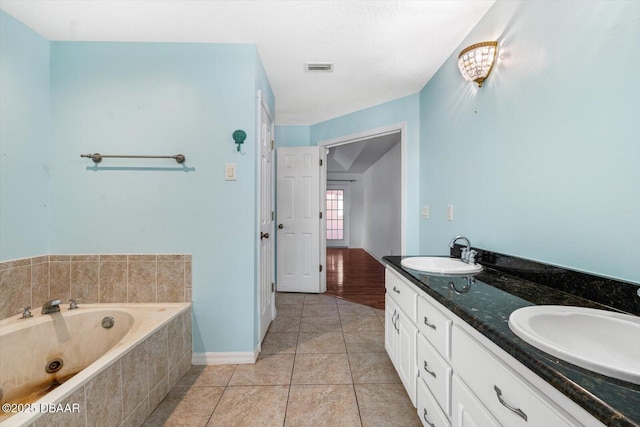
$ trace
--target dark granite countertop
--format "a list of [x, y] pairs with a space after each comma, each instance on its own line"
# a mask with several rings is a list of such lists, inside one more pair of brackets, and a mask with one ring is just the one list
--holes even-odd
[[[640, 426], [640, 386], [591, 372], [554, 357], [530, 345], [515, 335], [508, 326], [508, 318], [514, 310], [526, 306], [547, 304], [581, 306], [633, 313], [624, 304], [607, 300], [613, 294], [619, 293], [623, 299], [631, 298], [633, 304], [640, 306], [636, 300], [637, 285], [603, 279], [613, 282], [613, 287], [622, 291], [607, 291], [606, 287], [601, 286], [600, 292], [609, 296], [600, 298], [587, 298], [576, 283], [582, 276], [595, 277], [576, 272], [523, 260], [527, 267], [513, 272], [513, 264], [520, 266], [519, 259], [479, 250], [483, 271], [471, 277], [426, 274], [401, 267], [401, 256], [385, 256], [383, 260], [420, 289], [432, 297], [550, 384], [608, 426]], [[555, 275], [564, 275], [563, 283], [571, 282], [578, 290], [558, 288], [553, 278], [548, 278]], [[502, 264], [507, 264], [507, 268], [503, 268], [493, 255], [497, 255]], [[536, 278], [536, 267], [541, 278]], [[586, 293], [593, 293], [590, 286]], [[603, 299], [611, 305], [605, 305]]]

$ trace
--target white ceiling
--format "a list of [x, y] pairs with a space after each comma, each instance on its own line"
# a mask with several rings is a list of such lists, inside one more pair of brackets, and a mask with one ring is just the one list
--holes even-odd
[[363, 173], [374, 164], [390, 150], [395, 145], [400, 142], [400, 133], [394, 133], [377, 136], [367, 139], [330, 148], [327, 158], [327, 173]]
[[[280, 125], [310, 125], [388, 101], [419, 92], [496, 0], [473, 0], [173, 0], [0, 0], [0, 8], [50, 40], [77, 41], [117, 41], [251, 43], [256, 45], [276, 98], [276, 122]], [[304, 62], [334, 62], [334, 71], [330, 73], [311, 73], [304, 70]]]

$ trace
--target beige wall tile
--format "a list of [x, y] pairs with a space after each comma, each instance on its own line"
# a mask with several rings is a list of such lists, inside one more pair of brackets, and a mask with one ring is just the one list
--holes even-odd
[[157, 302], [184, 302], [184, 262], [170, 262], [158, 262], [157, 287]]
[[100, 283], [100, 294], [99, 298], [101, 303], [109, 303], [126, 302], [127, 294], [127, 262], [120, 262], [104, 261], [100, 263], [100, 275], [99, 279]]
[[99, 262], [100, 256], [98, 255], [72, 255], [71, 254], [70, 259], [73, 263], [73, 261], [91, 262]]
[[31, 258], [22, 258], [24, 259], [11, 260], [0, 263], [0, 271], [10, 269], [27, 266], [32, 264]]
[[99, 263], [96, 261], [87, 262], [83, 261], [82, 262], [72, 261], [70, 268], [70, 276], [71, 298], [77, 299], [78, 303], [95, 303], [99, 302]]
[[167, 382], [168, 368], [168, 327], [164, 326], [145, 341], [145, 346], [149, 359], [149, 387], [152, 389], [156, 387], [161, 381]]
[[130, 262], [128, 264], [127, 302], [132, 303], [155, 303], [157, 298], [156, 273], [156, 262]]
[[64, 302], [68, 301], [71, 297], [70, 288], [70, 261], [50, 261], [49, 266], [50, 277], [49, 292], [51, 299], [60, 299]]
[[[121, 363], [123, 389], [126, 397], [123, 401], [123, 417], [127, 418], [147, 399], [149, 392], [148, 357], [144, 344], [142, 343], [122, 358]], [[145, 417], [149, 415], [148, 412]]]
[[48, 255], [41, 255], [43, 256], [38, 256], [31, 258], [32, 265], [42, 263], [48, 263], [50, 259], [50, 256]]
[[31, 264], [20, 267], [0, 271], [0, 318], [5, 318], [20, 314], [23, 308], [27, 306], [31, 306]]
[[[40, 418], [34, 423], [34, 427], [85, 427], [86, 411], [85, 392], [85, 388], [81, 387], [70, 395], [70, 396], [60, 402], [63, 407], [68, 404], [72, 411], [68, 412], [61, 411], [59, 412], [51, 412]], [[78, 412], [75, 411], [76, 406], [77, 405]]]
[[150, 385], [151, 391], [149, 395], [149, 408], [152, 413], [155, 410], [163, 400], [169, 391], [168, 382], [168, 377], [166, 377], [155, 386], [156, 387], [151, 387], [151, 382]]
[[123, 262], [127, 262], [128, 260], [128, 255], [124, 254], [100, 254], [99, 256], [101, 262], [106, 261]]
[[[36, 309], [49, 300], [55, 298], [61, 299], [65, 302], [74, 297], [81, 303], [169, 302], [191, 301], [191, 254], [100, 254], [57, 255], [53, 254], [0, 262], [0, 319], [16, 314], [26, 305]], [[162, 260], [159, 272], [156, 259]], [[158, 277], [162, 284], [158, 290]], [[191, 341], [189, 337], [189, 352]]]
[[121, 365], [119, 360], [99, 374], [85, 386], [86, 392], [86, 407], [87, 419], [93, 427], [112, 426], [119, 426], [123, 419], [122, 412], [123, 398], [121, 377]]
[[31, 271], [31, 289], [32, 307], [34, 308], [42, 306], [47, 301], [51, 299], [50, 296], [49, 286], [50, 282], [49, 267], [49, 262], [47, 262], [32, 264]]
[[185, 274], [184, 278], [185, 282], [184, 281], [185, 288], [187, 288], [191, 289], [192, 287], [192, 263], [193, 262], [189, 261], [185, 263]]
[[182, 254], [158, 254], [156, 259], [160, 262], [164, 262], [168, 261], [175, 262], [184, 262], [186, 257]]
[[184, 336], [183, 343], [183, 355], [187, 355], [187, 353], [192, 353], [192, 311], [190, 307], [189, 309], [182, 313], [183, 323], [183, 332]]
[[182, 358], [184, 351], [184, 332], [183, 317], [179, 316], [169, 323], [168, 328], [168, 361], [170, 369], [178, 365]]
[[128, 262], [151, 262], [155, 263], [157, 259], [157, 255], [153, 254], [129, 254], [128, 257]]

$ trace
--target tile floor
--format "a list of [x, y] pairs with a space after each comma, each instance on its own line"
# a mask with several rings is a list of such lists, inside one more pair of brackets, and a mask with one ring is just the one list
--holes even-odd
[[278, 316], [271, 325], [263, 343], [261, 354], [255, 365], [229, 365], [193, 366], [145, 422], [144, 427], [171, 426], [207, 427], [258, 426], [399, 426], [406, 427], [422, 425], [384, 349], [384, 311], [323, 295], [278, 293], [276, 297]]

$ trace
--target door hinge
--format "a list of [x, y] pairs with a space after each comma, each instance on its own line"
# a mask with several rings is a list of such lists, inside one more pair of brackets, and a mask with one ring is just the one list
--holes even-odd
[[271, 149], [273, 152], [274, 148], [274, 141], [272, 138], [271, 143]]
[[321, 159], [319, 159], [319, 165], [322, 166], [323, 166], [323, 160]]
[[323, 217], [323, 213], [321, 212], [319, 212], [319, 218], [322, 219]]
[[323, 266], [321, 265], [319, 265], [319, 272], [322, 272], [323, 270]]
[[274, 292], [275, 292], [275, 283], [272, 282], [271, 285], [271, 291]]
[[271, 221], [274, 221], [275, 217], [274, 211], [271, 211]]

